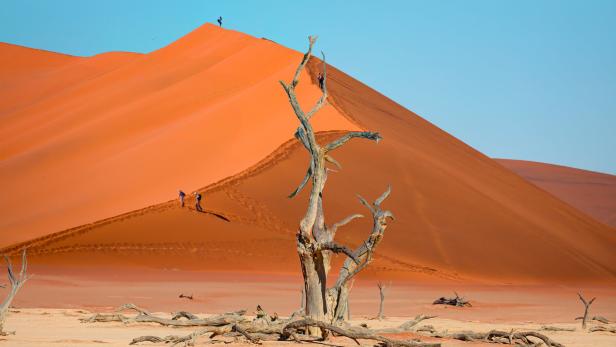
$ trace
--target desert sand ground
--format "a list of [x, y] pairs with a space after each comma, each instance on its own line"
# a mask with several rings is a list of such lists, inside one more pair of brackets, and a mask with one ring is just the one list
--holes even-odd
[[[147, 324], [99, 323], [80, 323], [78, 318], [86, 318], [92, 314], [88, 311], [73, 309], [19, 309], [11, 312], [8, 328], [16, 331], [18, 335], [5, 337], [0, 340], [11, 346], [126, 346], [134, 337], [148, 335], [160, 336], [173, 335], [187, 335], [196, 330], [195, 328], [170, 328]], [[552, 339], [567, 346], [582, 346], [613, 347], [616, 342], [616, 336], [601, 332], [588, 333], [580, 329], [578, 324], [569, 322], [551, 325], [563, 328], [577, 328], [572, 332], [542, 332]], [[519, 331], [540, 330], [542, 323], [492, 323], [441, 318], [434, 318], [424, 322], [438, 330], [459, 331], [469, 330], [484, 331], [495, 329], [508, 331], [513, 328]], [[382, 321], [372, 320], [367, 317], [356, 317], [350, 324], [367, 323], [369, 327], [377, 328], [398, 326], [410, 317], [388, 317]], [[421, 337], [423, 341], [440, 342], [445, 346], [493, 346], [493, 344]], [[356, 344], [351, 340], [339, 337], [331, 339], [324, 344], [328, 345], [352, 346]], [[290, 345], [295, 343], [285, 342], [266, 342], [265, 345]], [[395, 338], [414, 338], [418, 336], [413, 334], [398, 335]], [[208, 340], [204, 337], [196, 345], [206, 345]], [[363, 346], [372, 346], [371, 341], [361, 341]], [[163, 345], [144, 342], [142, 345]], [[235, 345], [247, 345], [239, 340]], [[169, 313], [159, 313], [164, 315]]]
[[[291, 275], [217, 273], [192, 274], [193, 278], [203, 281], [187, 280], [188, 272], [166, 281], [141, 281], [137, 282], [69, 280], [47, 276], [37, 276], [25, 287], [14, 303], [15, 307], [7, 319], [7, 330], [15, 330], [18, 334], [4, 338], [9, 346], [90, 346], [94, 345], [125, 346], [135, 337], [143, 335], [165, 336], [169, 334], [184, 335], [197, 329], [187, 328], [176, 329], [147, 324], [95, 323], [80, 323], [79, 318], [89, 317], [92, 313], [111, 312], [123, 303], [133, 303], [165, 317], [174, 311], [185, 310], [201, 316], [244, 309], [251, 315], [259, 303], [270, 313], [276, 312], [285, 317], [299, 307], [299, 277]], [[602, 332], [589, 333], [581, 330], [580, 323], [573, 319], [584, 311], [576, 293], [579, 289], [585, 296], [598, 298], [591, 307], [590, 314], [603, 316], [612, 321], [616, 320], [616, 289], [607, 286], [595, 287], [557, 286], [472, 285], [457, 283], [416, 284], [409, 282], [392, 282], [385, 299], [385, 312], [387, 319], [381, 322], [373, 319], [378, 309], [378, 292], [374, 280], [356, 281], [351, 298], [352, 324], [366, 323], [371, 327], [393, 327], [420, 314], [437, 316], [418, 325], [433, 325], [438, 332], [446, 329], [449, 333], [467, 330], [486, 332], [492, 329], [509, 330], [539, 330], [544, 325], [577, 329], [573, 332], [542, 332], [565, 346], [616, 346], [616, 335]], [[451, 296], [453, 289], [471, 301], [472, 307], [460, 308], [430, 304], [439, 296]], [[426, 340], [438, 340], [446, 346], [476, 346], [482, 344], [421, 337]], [[351, 340], [339, 338], [329, 342], [335, 345], [354, 345]], [[194, 295], [193, 301], [177, 298], [180, 292]], [[364, 341], [363, 345], [370, 345], [370, 341]], [[589, 326], [600, 324], [592, 321]], [[396, 337], [411, 338], [406, 335]]]

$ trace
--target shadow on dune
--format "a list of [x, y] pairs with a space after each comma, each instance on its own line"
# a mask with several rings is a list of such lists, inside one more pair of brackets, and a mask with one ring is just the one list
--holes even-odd
[[190, 211], [199, 213], [208, 214], [216, 217], [227, 222], [232, 222], [227, 217], [221, 214], [211, 211], [205, 210], [201, 211], [197, 211], [197, 210], [193, 208], [189, 208]]

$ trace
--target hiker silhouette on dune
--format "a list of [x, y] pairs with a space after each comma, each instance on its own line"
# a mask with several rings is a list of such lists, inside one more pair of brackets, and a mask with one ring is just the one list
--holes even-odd
[[319, 73], [318, 77], [317, 75], [318, 84], [320, 89], [323, 90], [325, 78], [323, 74], [324, 73]]
[[222, 27], [222, 16], [218, 16], [220, 17], [217, 19], [217, 21], [220, 27]]
[[201, 202], [202, 196], [200, 193], [195, 192], [194, 195], [195, 193], [196, 202], [195, 207], [198, 212], [203, 212], [203, 210], [201, 206]]
[[186, 194], [181, 190], [179, 190], [179, 198], [181, 205], [181, 207], [184, 207], [184, 201]]

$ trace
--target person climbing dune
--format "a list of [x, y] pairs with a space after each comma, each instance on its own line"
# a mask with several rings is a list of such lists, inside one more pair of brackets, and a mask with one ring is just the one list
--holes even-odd
[[196, 201], [195, 207], [198, 212], [203, 212], [203, 210], [201, 206], [201, 202], [202, 196], [200, 193], [196, 192], [194, 192]]
[[177, 191], [179, 192], [179, 198], [181, 205], [182, 209], [184, 206], [184, 202], [186, 194], [181, 190]]
[[218, 16], [220, 17], [217, 19], [217, 21], [219, 25], [219, 27], [222, 27], [222, 16]]

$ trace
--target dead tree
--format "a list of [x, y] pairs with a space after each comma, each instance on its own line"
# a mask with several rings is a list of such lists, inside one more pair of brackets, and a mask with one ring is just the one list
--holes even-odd
[[382, 320], [384, 317], [384, 302], [386, 290], [390, 287], [386, 286], [380, 282], [379, 283], [378, 281], [377, 286], [379, 289], [380, 298], [379, 311], [377, 317], [378, 320]]
[[[333, 322], [345, 318], [348, 312], [348, 301], [349, 289], [354, 277], [371, 262], [374, 249], [382, 238], [387, 225], [387, 218], [394, 218], [390, 211], [382, 211], [380, 205], [390, 192], [389, 188], [372, 205], [360, 196], [360, 202], [368, 208], [373, 217], [373, 230], [361, 246], [353, 250], [334, 241], [337, 229], [362, 215], [356, 214], [349, 216], [341, 221], [330, 225], [326, 225], [323, 210], [323, 190], [327, 177], [329, 164], [340, 168], [340, 164], [330, 154], [354, 138], [362, 138], [378, 142], [381, 138], [378, 133], [366, 131], [353, 131], [327, 144], [322, 145], [318, 143], [310, 119], [327, 103], [327, 76], [325, 58], [323, 54], [323, 70], [322, 95], [310, 111], [305, 112], [299, 104], [295, 90], [299, 82], [301, 73], [311, 57], [316, 37], [310, 36], [308, 50], [304, 55], [290, 83], [280, 81], [294, 112], [300, 123], [294, 135], [310, 155], [310, 162], [305, 176], [297, 188], [288, 197], [293, 197], [299, 193], [310, 180], [312, 184], [307, 210], [299, 225], [296, 237], [296, 244], [302, 270], [306, 297], [305, 314], [316, 321], [328, 321]], [[327, 279], [330, 269], [331, 257], [333, 253], [343, 253], [348, 257], [340, 271], [339, 278], [334, 286], [327, 290]], [[311, 335], [318, 335], [320, 330], [310, 325]]]
[[10, 334], [14, 334], [14, 332], [5, 332], [4, 327], [5, 319], [12, 302], [14, 298], [23, 285], [30, 277], [27, 273], [27, 260], [26, 251], [25, 248], [22, 252], [22, 258], [21, 269], [18, 276], [15, 275], [12, 264], [11, 259], [7, 256], [4, 257], [7, 267], [8, 276], [9, 282], [11, 286], [10, 291], [0, 307], [0, 335], [5, 336]]
[[455, 297], [451, 298], [441, 297], [433, 302], [433, 305], [447, 305], [459, 307], [467, 307], [465, 306], [472, 307], [471, 303], [462, 297], [459, 296], [457, 292], [454, 292], [455, 296]]
[[582, 328], [585, 329], [586, 329], [586, 324], [588, 316], [589, 308], [596, 298], [594, 297], [589, 301], [585, 300], [581, 294], [579, 292], [578, 294], [580, 300], [581, 300], [585, 307], [584, 314], [582, 318]]

